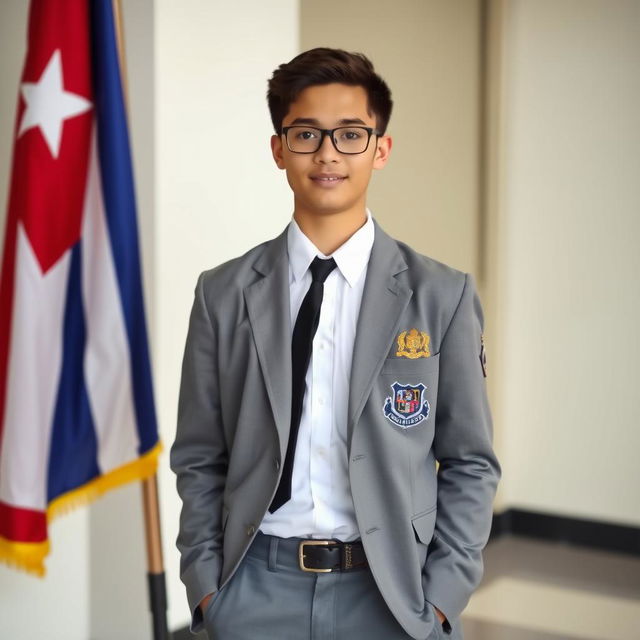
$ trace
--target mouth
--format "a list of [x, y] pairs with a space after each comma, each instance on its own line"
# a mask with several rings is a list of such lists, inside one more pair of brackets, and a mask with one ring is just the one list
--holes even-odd
[[314, 183], [320, 186], [327, 187], [332, 187], [341, 183], [348, 178], [346, 176], [338, 174], [331, 174], [327, 173], [325, 174], [319, 174], [311, 175], [310, 178]]

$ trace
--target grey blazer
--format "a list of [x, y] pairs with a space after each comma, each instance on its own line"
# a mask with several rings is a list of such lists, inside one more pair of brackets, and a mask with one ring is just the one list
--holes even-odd
[[[348, 423], [349, 476], [358, 525], [374, 578], [391, 611], [408, 634], [417, 639], [427, 637], [433, 625], [427, 601], [441, 609], [452, 623], [459, 617], [482, 576], [482, 550], [488, 539], [500, 467], [492, 449], [492, 427], [481, 360], [482, 313], [472, 277], [421, 255], [387, 235], [377, 224], [357, 326], [349, 394]], [[201, 275], [196, 287], [183, 364], [177, 432], [169, 457], [183, 504], [177, 545], [181, 555], [181, 573], [193, 615], [192, 631], [203, 625], [198, 604], [206, 594], [217, 591], [231, 579], [256, 533], [275, 492], [286, 451], [290, 419], [291, 375], [288, 256], [285, 230], [281, 235]], [[417, 328], [424, 357], [397, 355], [410, 347], [399, 335]]]

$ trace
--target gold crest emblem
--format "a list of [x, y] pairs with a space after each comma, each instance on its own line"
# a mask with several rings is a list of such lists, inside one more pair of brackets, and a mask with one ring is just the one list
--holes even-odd
[[420, 332], [414, 328], [409, 331], [405, 331], [399, 334], [397, 339], [398, 349], [396, 356], [401, 357], [406, 357], [412, 359], [423, 357], [427, 357], [431, 356], [429, 348], [430, 338], [425, 332]]

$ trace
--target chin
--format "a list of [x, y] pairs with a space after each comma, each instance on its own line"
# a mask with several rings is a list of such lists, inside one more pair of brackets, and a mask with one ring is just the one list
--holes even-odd
[[320, 215], [333, 215], [345, 212], [353, 208], [357, 203], [357, 201], [331, 198], [317, 199], [314, 198], [307, 201], [308, 208], [316, 212]]
[[325, 217], [343, 214], [351, 208], [347, 206], [327, 206], [317, 206], [310, 208], [316, 215]]

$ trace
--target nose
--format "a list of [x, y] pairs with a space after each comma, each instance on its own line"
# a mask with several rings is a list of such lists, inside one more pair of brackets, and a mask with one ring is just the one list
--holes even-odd
[[323, 139], [321, 144], [315, 154], [316, 161], [320, 163], [337, 162], [339, 159], [340, 154], [336, 149], [331, 139], [329, 134], [326, 134]]

